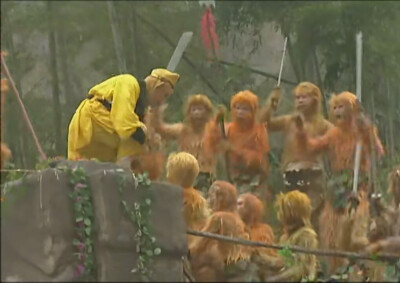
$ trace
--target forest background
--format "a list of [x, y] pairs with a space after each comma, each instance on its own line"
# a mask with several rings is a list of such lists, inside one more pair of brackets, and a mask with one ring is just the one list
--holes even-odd
[[[216, 57], [207, 55], [200, 38], [201, 18], [206, 8], [197, 1], [1, 1], [1, 50], [8, 53], [6, 60], [43, 149], [49, 157], [66, 156], [68, 124], [76, 108], [92, 86], [115, 74], [130, 73], [139, 78], [145, 77], [152, 68], [166, 66], [182, 33], [193, 30], [194, 36], [176, 70], [181, 76], [174, 94], [168, 102], [167, 121], [174, 122], [182, 119], [182, 105], [189, 94], [206, 93], [214, 103], [228, 105], [230, 97], [239, 90], [249, 89], [257, 94], [262, 104], [276, 82], [282, 53], [284, 38], [288, 36], [288, 49], [283, 74], [284, 99], [279, 108], [278, 114], [292, 111], [292, 89], [298, 82], [306, 80], [316, 83], [324, 93], [325, 111], [330, 95], [345, 90], [355, 92], [355, 33], [363, 31], [362, 103], [367, 113], [377, 125], [387, 153], [386, 157], [377, 164], [379, 184], [385, 189], [387, 172], [400, 161], [400, 31], [400, 1], [217, 1], [213, 10], [220, 42], [220, 49]], [[14, 94], [9, 91], [4, 106], [2, 135], [14, 155], [7, 168], [34, 168], [40, 159]], [[271, 134], [272, 153], [279, 161], [282, 139], [280, 134]], [[279, 174], [271, 174], [271, 182], [279, 182]], [[277, 172], [279, 164], [275, 163], [271, 170]]]

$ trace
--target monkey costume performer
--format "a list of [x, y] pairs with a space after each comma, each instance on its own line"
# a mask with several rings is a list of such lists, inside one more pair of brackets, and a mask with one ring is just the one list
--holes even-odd
[[325, 119], [322, 113], [322, 95], [320, 89], [315, 85], [309, 82], [302, 82], [293, 89], [293, 96], [295, 108], [292, 114], [284, 115], [277, 117], [273, 117], [281, 95], [281, 91], [278, 87], [272, 91], [268, 100], [265, 106], [261, 111], [261, 121], [267, 121], [268, 132], [275, 131], [280, 131], [284, 133], [284, 142], [283, 153], [281, 159], [281, 165], [285, 186], [287, 191], [295, 190], [297, 189], [305, 193], [310, 197], [312, 206], [312, 224], [317, 230], [318, 216], [322, 209], [326, 185], [323, 162], [320, 154], [313, 153], [308, 153], [301, 149], [294, 133], [295, 128], [296, 128], [293, 117], [300, 115], [304, 118], [305, 130], [309, 136], [316, 137], [325, 134], [328, 129], [332, 127], [331, 123]]
[[[278, 219], [283, 226], [283, 234], [280, 239], [280, 244], [285, 245], [301, 247], [307, 249], [316, 249], [318, 246], [317, 234], [312, 227], [310, 220], [311, 216], [311, 203], [309, 198], [305, 193], [295, 190], [284, 194], [280, 193], [276, 201]], [[267, 269], [274, 269], [278, 271], [277, 275], [266, 278], [270, 282], [287, 282], [291, 281], [300, 282], [304, 279], [309, 282], [316, 279], [317, 263], [316, 255], [301, 253], [293, 253], [289, 264], [285, 264], [285, 259], [280, 256], [272, 256], [265, 253], [259, 254], [259, 263]]]
[[208, 156], [213, 156], [217, 154], [225, 154], [229, 173], [232, 180], [231, 181], [240, 193], [249, 192], [257, 194], [263, 194], [267, 193], [267, 179], [269, 167], [268, 157], [269, 149], [269, 143], [267, 130], [265, 123], [259, 123], [256, 117], [258, 110], [258, 97], [249, 90], [245, 90], [234, 95], [231, 99], [231, 111], [232, 121], [224, 126], [226, 137], [223, 136], [221, 129], [220, 119], [223, 114], [221, 110], [216, 117], [207, 126], [204, 142], [205, 149]]
[[133, 75], [125, 74], [114, 76], [91, 88], [87, 97], [79, 106], [70, 122], [68, 140], [68, 159], [73, 160], [81, 158], [95, 158], [105, 162], [115, 162], [124, 157], [137, 155], [143, 152], [146, 135], [146, 129], [143, 116], [148, 105], [161, 105], [167, 97], [172, 94], [179, 75], [164, 69], [155, 69], [142, 81], [138, 81]]
[[[184, 204], [183, 213], [187, 228], [195, 230], [201, 230], [205, 224], [210, 212], [207, 205], [207, 201], [203, 197], [198, 190], [193, 188], [193, 184], [199, 172], [199, 166], [195, 157], [189, 153], [183, 152], [173, 153], [169, 155], [166, 166], [167, 175], [166, 177], [168, 182], [179, 186], [183, 188], [183, 200]], [[193, 241], [196, 237], [191, 235], [187, 235], [188, 248], [190, 251]]]
[[[323, 136], [316, 138], [310, 138], [304, 128], [301, 119], [297, 119], [296, 123], [300, 131], [296, 133], [306, 152], [326, 152], [333, 175], [330, 179], [327, 188], [327, 200], [322, 211], [319, 224], [320, 230], [321, 245], [324, 249], [354, 251], [364, 248], [368, 241], [367, 236], [369, 213], [369, 209], [367, 180], [370, 163], [371, 150], [376, 150], [378, 157], [383, 156], [383, 148], [378, 136], [376, 128], [362, 115], [360, 106], [355, 95], [349, 92], [343, 92], [338, 95], [334, 95], [330, 101], [330, 119], [335, 125]], [[360, 164], [360, 182], [358, 186], [358, 196], [351, 196], [356, 144], [359, 139], [362, 144], [362, 148]], [[332, 274], [337, 268], [345, 264], [347, 260], [332, 257], [328, 259], [329, 263], [328, 274]], [[354, 213], [348, 213], [352, 210], [348, 201], [349, 197], [356, 199], [359, 203]]]
[[184, 119], [183, 123], [166, 124], [163, 120], [165, 107], [157, 107], [152, 109], [152, 122], [155, 130], [166, 140], [178, 140], [179, 150], [187, 152], [193, 155], [198, 160], [200, 168], [200, 172], [196, 180], [194, 187], [206, 194], [210, 186], [214, 179], [215, 171], [215, 165], [214, 158], [208, 158], [204, 152], [204, 136], [206, 125], [212, 117], [214, 108], [212, 103], [207, 96], [200, 94], [196, 94], [188, 97], [183, 109], [184, 113]]

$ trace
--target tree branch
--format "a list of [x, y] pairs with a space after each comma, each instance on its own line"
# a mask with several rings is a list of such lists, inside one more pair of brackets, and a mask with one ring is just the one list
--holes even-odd
[[[221, 64], [225, 65], [232, 66], [246, 70], [250, 71], [250, 72], [258, 74], [269, 78], [274, 78], [272, 79], [278, 80], [278, 76], [273, 74], [262, 71], [246, 66], [235, 63], [222, 60], [213, 60]], [[298, 83], [287, 79], [281, 78], [281, 82], [283, 82], [292, 85], [297, 85]]]

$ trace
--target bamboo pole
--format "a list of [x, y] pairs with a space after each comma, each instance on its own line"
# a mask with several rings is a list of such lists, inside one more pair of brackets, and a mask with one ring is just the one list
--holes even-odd
[[15, 85], [15, 83], [9, 72], [9, 70], [6, 64], [3, 54], [1, 54], [1, 65], [4, 70], [6, 76], [10, 83], [11, 87], [15, 94], [17, 98], [19, 104], [22, 110], [23, 116], [28, 126], [28, 128], [31, 133], [35, 143], [37, 149], [43, 160], [47, 160], [47, 158], [40, 144], [35, 132], [28, 115], [23, 103], [21, 99], [18, 91]]

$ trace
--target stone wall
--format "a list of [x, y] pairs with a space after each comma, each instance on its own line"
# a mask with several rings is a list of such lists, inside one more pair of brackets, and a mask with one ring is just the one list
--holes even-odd
[[[2, 281], [64, 281], [73, 279], [74, 268], [78, 261], [74, 255], [75, 249], [72, 243], [75, 236], [74, 227], [74, 219], [72, 201], [67, 194], [71, 191], [68, 174], [62, 170], [62, 166], [80, 166], [84, 168], [89, 178], [89, 184], [92, 194], [92, 201], [94, 212], [94, 225], [95, 237], [94, 248], [96, 271], [96, 280], [101, 281], [141, 281], [139, 275], [130, 271], [135, 268], [138, 255], [136, 251], [136, 243], [133, 237], [137, 230], [134, 224], [124, 214], [121, 203], [121, 197], [131, 207], [135, 201], [140, 201], [144, 194], [152, 200], [150, 221], [153, 226], [153, 234], [156, 239], [156, 243], [161, 249], [161, 254], [153, 257], [153, 281], [182, 282], [182, 258], [186, 253], [186, 229], [182, 213], [183, 202], [181, 188], [164, 183], [152, 183], [146, 191], [136, 187], [132, 174], [126, 172], [116, 173], [117, 166], [113, 164], [88, 161], [70, 162], [65, 161], [54, 168], [31, 174], [19, 184], [6, 188], [7, 192], [3, 197], [2, 207], [1, 254]], [[125, 177], [124, 188], [121, 196], [118, 190], [118, 174], [123, 174]]]

